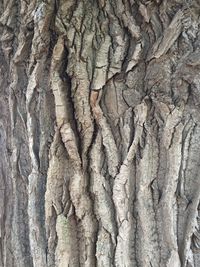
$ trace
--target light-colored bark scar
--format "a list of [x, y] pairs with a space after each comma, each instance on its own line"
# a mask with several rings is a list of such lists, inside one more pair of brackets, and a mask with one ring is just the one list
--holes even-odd
[[99, 121], [100, 117], [102, 113], [100, 108], [99, 105], [100, 100], [102, 95], [102, 90], [91, 90], [90, 97], [90, 105], [93, 113], [96, 120]]

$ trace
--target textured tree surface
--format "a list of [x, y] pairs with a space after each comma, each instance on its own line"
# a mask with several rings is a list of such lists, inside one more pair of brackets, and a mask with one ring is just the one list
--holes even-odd
[[0, 0], [0, 267], [171, 267], [200, 267], [200, 83], [200, 0], [140, 0]]

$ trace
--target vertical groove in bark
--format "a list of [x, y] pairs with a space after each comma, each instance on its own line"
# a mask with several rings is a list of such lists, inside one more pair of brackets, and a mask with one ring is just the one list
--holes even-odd
[[200, 155], [198, 147], [200, 135], [200, 118], [199, 113], [200, 93], [199, 75], [200, 65], [199, 4], [198, 0], [188, 1], [124, 1], [120, 0], [42, 1], [38, 0], [24, 1], [9, 0], [0, 2], [0, 61], [0, 150], [1, 154], [0, 165], [0, 267], [63, 266], [81, 266], [94, 267], [113, 266], [196, 267], [200, 265], [200, 236], [199, 212], [200, 192], [199, 165]]

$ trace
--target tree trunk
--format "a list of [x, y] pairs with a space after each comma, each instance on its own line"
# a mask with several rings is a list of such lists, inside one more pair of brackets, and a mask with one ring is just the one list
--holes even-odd
[[129, 0], [0, 0], [0, 154], [0, 267], [171, 267], [196, 267], [200, 266], [200, 55], [200, 4], [198, 0], [153, 0], [149, 1]]

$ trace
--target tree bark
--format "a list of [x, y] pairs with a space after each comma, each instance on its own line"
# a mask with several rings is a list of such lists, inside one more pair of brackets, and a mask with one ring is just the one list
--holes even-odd
[[0, 267], [177, 267], [200, 267], [200, 123], [200, 1], [160, 0], [143, 1], [135, 0], [25, 0], [0, 0], [0, 7], [0, 159]]

